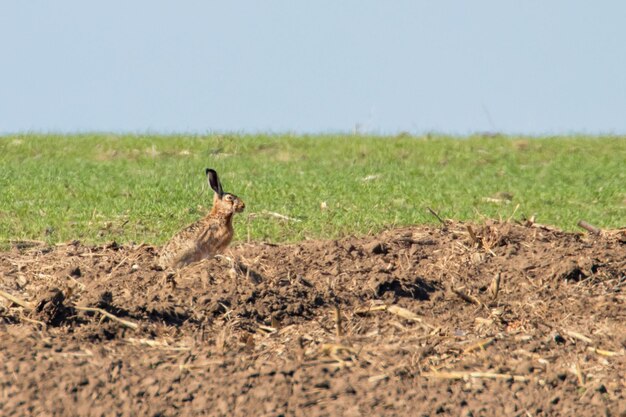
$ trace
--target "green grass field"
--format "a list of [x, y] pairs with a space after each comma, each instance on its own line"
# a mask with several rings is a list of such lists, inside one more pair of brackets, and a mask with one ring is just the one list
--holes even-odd
[[[155, 136], [147, 135], [29, 135], [0, 136], [0, 242], [23, 239], [42, 240], [52, 243], [77, 239], [89, 244], [111, 241], [161, 244], [180, 228], [204, 214], [213, 198], [205, 182], [204, 167], [213, 167], [220, 173], [225, 189], [242, 197], [248, 209], [235, 220], [238, 240], [264, 240], [280, 242], [374, 232], [386, 227], [438, 222], [425, 208], [431, 207], [443, 217], [479, 221], [485, 218], [519, 218], [535, 215], [537, 221], [573, 231], [581, 218], [602, 228], [626, 227], [626, 139], [589, 137], [528, 138], [502, 137], [495, 138], [319, 136], [261, 135]], [[509, 204], [487, 199], [502, 200], [500, 192], [513, 195]], [[284, 221], [266, 213], [278, 213], [300, 221]]]

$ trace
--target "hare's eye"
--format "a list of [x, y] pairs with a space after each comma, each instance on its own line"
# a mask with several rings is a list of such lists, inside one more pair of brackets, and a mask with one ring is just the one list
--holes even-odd
[[227, 194], [227, 195], [224, 196], [224, 199], [229, 202], [232, 202], [233, 200], [233, 199], [232, 195]]

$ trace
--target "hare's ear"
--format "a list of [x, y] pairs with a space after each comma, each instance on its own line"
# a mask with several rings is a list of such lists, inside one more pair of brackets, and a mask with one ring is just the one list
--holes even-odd
[[215, 170], [208, 168], [206, 170], [206, 174], [209, 185], [220, 198], [222, 197], [224, 193], [222, 187], [222, 186], [217, 173]]

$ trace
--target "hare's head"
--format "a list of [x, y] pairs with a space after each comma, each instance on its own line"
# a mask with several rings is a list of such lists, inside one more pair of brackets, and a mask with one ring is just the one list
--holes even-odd
[[245, 208], [245, 203], [240, 198], [233, 194], [224, 192], [217, 173], [214, 169], [207, 168], [206, 171], [207, 180], [214, 193], [214, 199], [212, 212], [226, 214], [241, 213]]

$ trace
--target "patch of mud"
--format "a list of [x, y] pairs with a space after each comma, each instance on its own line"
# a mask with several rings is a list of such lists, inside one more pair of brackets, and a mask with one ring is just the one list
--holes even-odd
[[313, 416], [478, 415], [624, 415], [626, 411], [626, 293], [626, 233], [622, 230], [595, 236], [566, 233], [546, 227], [492, 222], [483, 225], [449, 224], [444, 228], [415, 227], [385, 231], [379, 235], [330, 241], [309, 241], [294, 245], [242, 244], [234, 247], [223, 257], [193, 265], [170, 277], [155, 266], [158, 249], [148, 246], [120, 246], [88, 247], [76, 243], [38, 250], [30, 248], [0, 254], [1, 289], [15, 300], [0, 297], [0, 415], [224, 415]]

